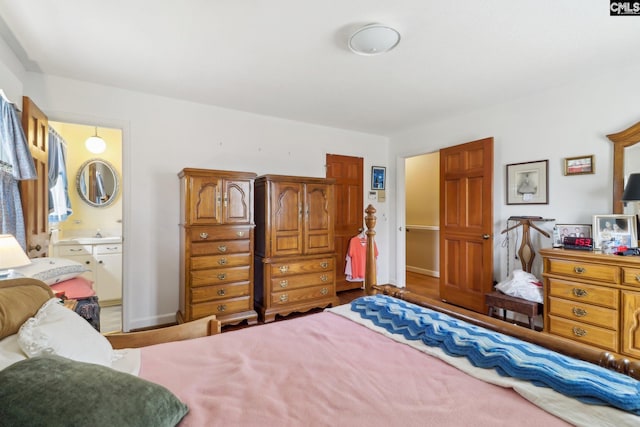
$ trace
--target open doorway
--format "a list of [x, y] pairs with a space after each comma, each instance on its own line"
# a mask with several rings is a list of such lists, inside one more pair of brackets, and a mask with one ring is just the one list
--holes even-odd
[[[123, 158], [122, 129], [111, 128], [54, 121], [50, 120], [49, 124], [64, 142], [66, 150], [65, 167], [68, 185], [67, 192], [71, 207], [69, 216], [61, 218], [49, 218], [49, 227], [51, 234], [49, 253], [53, 256], [72, 259], [87, 265], [88, 271], [82, 276], [91, 283], [100, 303], [100, 332], [122, 331], [123, 296]], [[90, 152], [86, 145], [87, 139], [97, 135], [106, 143], [101, 152]]]
[[439, 180], [440, 158], [439, 151], [406, 158], [405, 163], [405, 249], [406, 259], [406, 287], [421, 294], [439, 298], [439, 237]]

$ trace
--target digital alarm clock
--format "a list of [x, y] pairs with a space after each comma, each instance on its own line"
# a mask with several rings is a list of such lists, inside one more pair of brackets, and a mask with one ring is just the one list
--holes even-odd
[[593, 239], [588, 237], [572, 237], [568, 236], [563, 238], [563, 245], [565, 249], [569, 249], [586, 250], [590, 251], [593, 250]]

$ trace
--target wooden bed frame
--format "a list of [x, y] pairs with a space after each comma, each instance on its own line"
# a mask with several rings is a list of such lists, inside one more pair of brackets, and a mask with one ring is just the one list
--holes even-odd
[[[366, 209], [365, 223], [367, 228], [367, 260], [364, 286], [367, 295], [382, 293], [438, 311], [465, 321], [469, 323], [521, 339], [566, 355], [605, 367], [640, 380], [640, 362], [615, 353], [606, 351], [548, 334], [512, 324], [478, 313], [419, 295], [391, 285], [376, 285], [375, 241], [376, 209], [370, 205]], [[139, 332], [110, 334], [105, 335], [114, 348], [130, 348], [193, 338], [220, 333], [220, 323], [213, 315], [199, 320], [160, 329]]]

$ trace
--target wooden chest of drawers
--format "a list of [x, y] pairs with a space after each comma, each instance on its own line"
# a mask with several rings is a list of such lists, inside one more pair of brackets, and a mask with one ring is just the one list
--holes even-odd
[[640, 263], [639, 257], [625, 257], [573, 250], [553, 249], [542, 249], [541, 253], [544, 265], [544, 331], [567, 338], [637, 359], [640, 358]]
[[215, 314], [224, 325], [247, 320], [249, 324], [257, 323], [257, 314], [254, 309], [253, 288], [253, 247], [254, 235], [253, 212], [253, 178], [256, 174], [195, 169], [186, 169], [181, 172], [181, 200], [183, 207], [181, 214], [181, 269], [179, 321], [188, 321]]

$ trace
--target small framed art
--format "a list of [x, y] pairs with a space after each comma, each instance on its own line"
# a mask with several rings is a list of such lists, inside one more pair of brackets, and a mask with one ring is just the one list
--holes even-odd
[[548, 160], [540, 160], [540, 161], [510, 164], [506, 165], [507, 205], [519, 204], [548, 204]]
[[612, 253], [616, 252], [621, 248], [633, 248], [637, 247], [637, 238], [636, 215], [627, 215], [611, 214], [609, 215], [594, 215], [593, 220], [594, 249], [599, 249], [606, 253]]
[[592, 224], [556, 224], [553, 231], [553, 247], [563, 247], [564, 237], [592, 237]]
[[385, 190], [386, 182], [386, 167], [372, 166], [371, 179], [371, 190]]
[[581, 156], [577, 157], [565, 158], [565, 162], [564, 173], [566, 176], [571, 175], [592, 174], [595, 173], [594, 155], [588, 155], [586, 156]]

